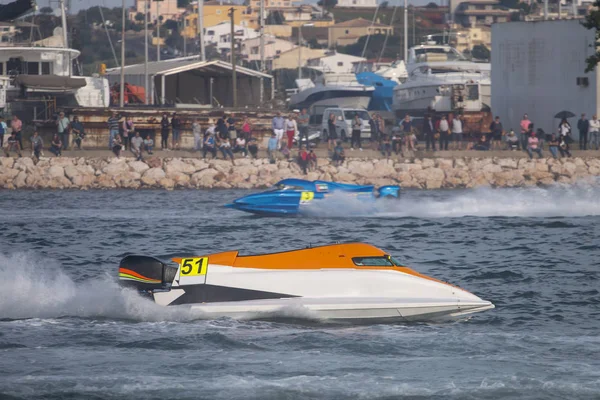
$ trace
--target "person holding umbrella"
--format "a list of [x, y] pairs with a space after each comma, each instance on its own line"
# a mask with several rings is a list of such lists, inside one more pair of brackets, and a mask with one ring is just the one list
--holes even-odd
[[571, 133], [571, 126], [567, 120], [566, 118], [563, 118], [559, 124], [558, 128], [559, 130], [559, 136], [568, 137], [570, 137]]

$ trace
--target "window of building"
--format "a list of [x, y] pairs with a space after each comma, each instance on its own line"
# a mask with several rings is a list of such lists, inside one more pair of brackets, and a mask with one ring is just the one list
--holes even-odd
[[337, 62], [337, 66], [342, 67], [343, 66], [343, 62], [339, 61], [341, 62]]
[[50, 67], [50, 62], [42, 62], [42, 75], [49, 75], [51, 74]]
[[211, 36], [215, 34], [214, 30], [209, 30], [205, 33], [208, 35], [212, 35]]
[[30, 75], [39, 75], [39, 63], [37, 62], [27, 62], [27, 74]]
[[20, 74], [23, 72], [23, 68], [21, 59], [17, 58], [10, 58], [7, 63], [7, 68], [6, 66], [7, 74]]
[[345, 34], [349, 34], [349, 30], [345, 30]]
[[0, 75], [4, 75], [4, 63], [0, 63]]

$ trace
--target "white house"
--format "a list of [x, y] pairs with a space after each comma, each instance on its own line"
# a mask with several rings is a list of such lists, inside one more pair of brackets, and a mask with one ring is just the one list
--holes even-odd
[[[268, 69], [272, 69], [272, 60], [277, 56], [297, 46], [289, 41], [270, 36], [264, 35], [264, 54]], [[260, 61], [260, 37], [253, 38], [242, 41], [240, 52], [248, 62]]]
[[[216, 45], [219, 52], [226, 53], [231, 49], [231, 22], [223, 22], [213, 26], [205, 28], [205, 34], [204, 38], [207, 45], [212, 44]], [[244, 26], [234, 25], [234, 34], [236, 42], [241, 42], [245, 40], [258, 37], [259, 33], [255, 30]]]
[[351, 73], [353, 69], [353, 63], [362, 61], [366, 61], [366, 58], [349, 55], [335, 52], [331, 52], [324, 56], [308, 60], [307, 67], [326, 73], [337, 73], [341, 74], [346, 73]]
[[[524, 21], [503, 24], [492, 25], [492, 77], [491, 104], [492, 112], [500, 117], [505, 128], [518, 130], [523, 114], [527, 114], [536, 127], [542, 129], [547, 133], [557, 132], [559, 121], [553, 117], [560, 111], [569, 111], [577, 116], [569, 120], [572, 126], [576, 125], [578, 116], [582, 113], [586, 113], [588, 118], [595, 114], [600, 115], [600, 68], [596, 67], [594, 71], [585, 74], [586, 64], [585, 59], [594, 53], [594, 31], [585, 29], [577, 19], [568, 20]], [[576, 139], [579, 133], [575, 127], [573, 134]]]
[[377, 6], [377, 0], [338, 0], [336, 7], [344, 7], [348, 8], [361, 7], [368, 8], [368, 7], [372, 8], [376, 8]]

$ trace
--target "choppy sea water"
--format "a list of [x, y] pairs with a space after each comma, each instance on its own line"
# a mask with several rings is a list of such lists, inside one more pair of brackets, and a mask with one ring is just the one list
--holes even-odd
[[[363, 211], [354, 204], [333, 205], [324, 215], [305, 218], [256, 218], [221, 206], [246, 191], [21, 191], [0, 193], [0, 369], [0, 399], [396, 399], [401, 398], [424, 399], [600, 399], [600, 186], [578, 185], [547, 188], [406, 192], [401, 200]], [[344, 325], [308, 320], [302, 312], [286, 311], [276, 320], [204, 320], [200, 314], [155, 305], [117, 287], [115, 276], [119, 259], [129, 253], [147, 253], [163, 258], [233, 249], [246, 253], [277, 251], [321, 244], [361, 240], [376, 244], [420, 272], [457, 284], [496, 304], [497, 308], [461, 322], [436, 324]]]

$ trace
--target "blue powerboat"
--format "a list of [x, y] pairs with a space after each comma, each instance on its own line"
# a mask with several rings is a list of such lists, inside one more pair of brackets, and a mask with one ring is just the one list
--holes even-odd
[[361, 185], [347, 184], [316, 180], [312, 181], [291, 178], [279, 181], [274, 187], [266, 191], [245, 196], [225, 205], [226, 207], [265, 216], [290, 215], [301, 214], [319, 206], [319, 203], [329, 197], [336, 195], [347, 196], [361, 200], [371, 201], [381, 198], [398, 198], [400, 193], [400, 187], [396, 185], [383, 186], [377, 189], [372, 185]]

